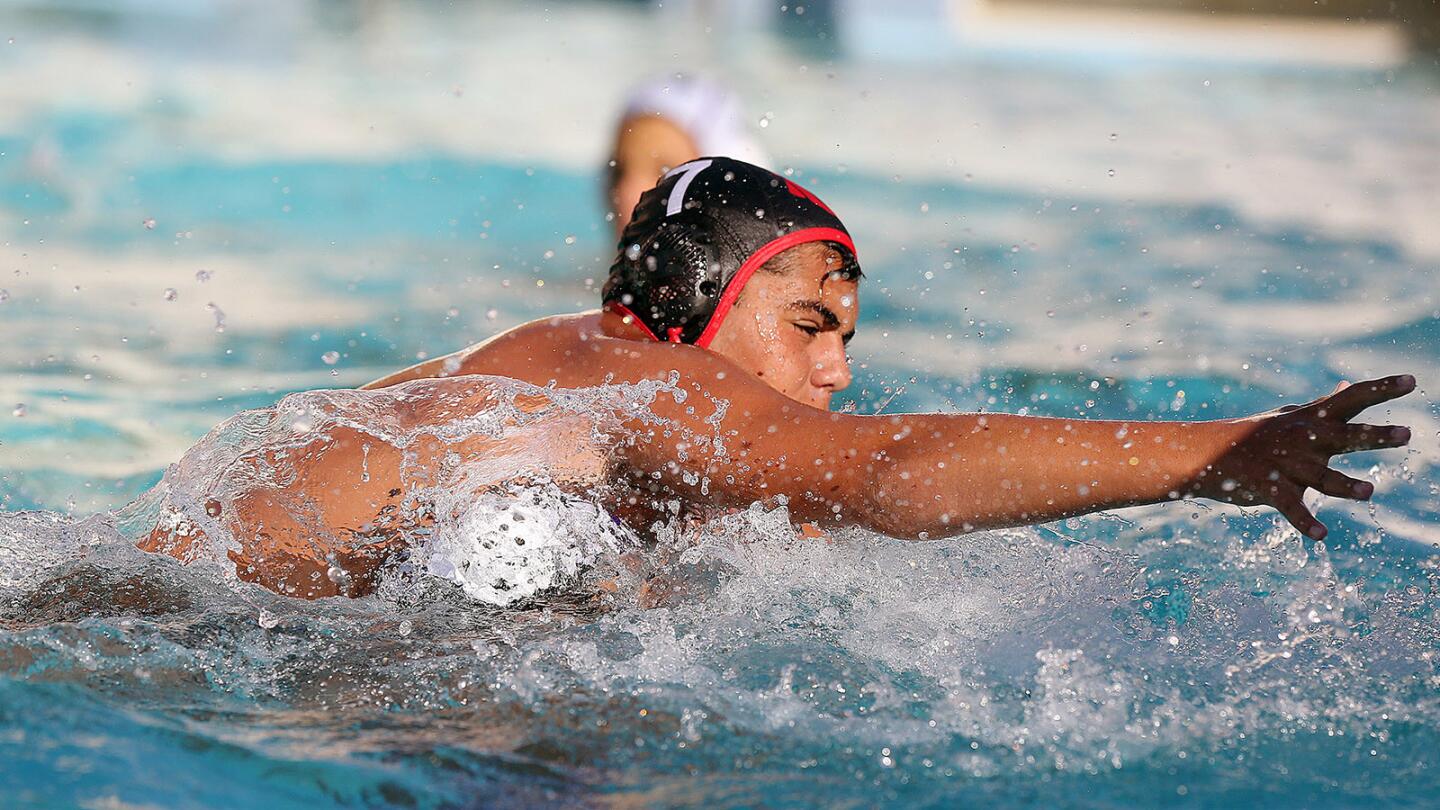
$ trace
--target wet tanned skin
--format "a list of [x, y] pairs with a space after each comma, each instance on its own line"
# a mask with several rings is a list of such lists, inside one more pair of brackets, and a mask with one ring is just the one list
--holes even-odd
[[[830, 397], [850, 381], [843, 347], [858, 314], [858, 286], [832, 275], [833, 255], [816, 244], [792, 249], [797, 268], [782, 274], [760, 272], [751, 280], [709, 350], [652, 341], [614, 312], [554, 316], [518, 327], [450, 357], [428, 361], [366, 386], [423, 385], [432, 397], [475, 388], [477, 381], [460, 375], [493, 375], [570, 388], [667, 379], [678, 373], [687, 403], [657, 396], [651, 410], [684, 429], [663, 434], [636, 420], [615, 436], [620, 458], [607, 469], [616, 484], [643, 479], [662, 494], [699, 507], [740, 507], [785, 495], [793, 520], [825, 526], [857, 525], [903, 539], [931, 539], [979, 529], [1038, 523], [1105, 509], [1194, 497], [1276, 508], [1307, 537], [1322, 538], [1326, 531], [1300, 500], [1307, 487], [1337, 498], [1368, 500], [1374, 487], [1328, 468], [1330, 458], [1341, 453], [1404, 446], [1411, 437], [1408, 428], [1350, 423], [1362, 410], [1413, 391], [1415, 378], [1405, 375], [1356, 383], [1310, 403], [1244, 418], [1204, 422], [1128, 422], [979, 414], [854, 415], [828, 412]], [[725, 452], [694, 438], [714, 435], [708, 398], [729, 403], [719, 429]], [[337, 494], [362, 523], [368, 501]], [[369, 472], [376, 483], [399, 479], [370, 459]], [[338, 446], [327, 463], [346, 466]], [[322, 583], [304, 595], [325, 595], [330, 590]], [[622, 517], [630, 503], [613, 504]]]

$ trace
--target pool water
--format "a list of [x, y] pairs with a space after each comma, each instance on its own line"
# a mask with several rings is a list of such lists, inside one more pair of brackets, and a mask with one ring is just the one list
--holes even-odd
[[649, 564], [691, 585], [691, 597], [654, 610], [562, 599], [501, 611], [432, 576], [395, 580], [367, 599], [299, 602], [238, 582], [223, 565], [183, 565], [133, 549], [123, 509], [220, 421], [301, 390], [352, 386], [540, 315], [595, 305], [611, 245], [596, 186], [612, 115], [626, 83], [662, 66], [626, 44], [683, 30], [687, 20], [626, 5], [569, 7], [564, 18], [517, 4], [471, 9], [276, 5], [254, 15], [216, 4], [0, 16], [0, 370], [0, 794], [17, 806], [844, 806], [1425, 805], [1440, 787], [1431, 754], [1440, 744], [1439, 412], [1428, 393], [1440, 377], [1440, 246], [1430, 220], [1440, 200], [1440, 79], [1426, 68], [1311, 70], [1209, 62], [965, 56], [902, 65], [807, 52], [755, 30], [730, 31], [732, 51], [696, 54], [743, 90], [772, 154], [851, 223], [867, 274], [848, 405], [862, 412], [977, 409], [1102, 418], [1205, 419], [1240, 415], [1325, 394], [1340, 379], [1414, 372], [1422, 389], [1366, 418], [1412, 425], [1413, 447], [1343, 462], [1378, 484], [1373, 504], [1323, 503], [1327, 543], [1306, 543], [1268, 513], [1190, 502], [916, 544], [850, 531], [825, 542], [795, 540], [782, 513], [758, 508], [726, 518]]

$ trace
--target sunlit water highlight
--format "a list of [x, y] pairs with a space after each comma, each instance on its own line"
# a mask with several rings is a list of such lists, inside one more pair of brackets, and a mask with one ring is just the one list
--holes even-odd
[[[23, 28], [5, 66], [24, 78], [0, 128], [0, 369], [0, 764], [0, 792], [22, 804], [247, 806], [599, 804], [865, 806], [881, 803], [1128, 806], [1132, 804], [1423, 805], [1440, 786], [1430, 760], [1440, 741], [1436, 446], [1440, 415], [1423, 390], [1378, 416], [1414, 426], [1414, 448], [1349, 464], [1378, 481], [1375, 506], [1327, 505], [1328, 544], [1307, 544], [1267, 516], [1190, 503], [914, 545], [852, 531], [824, 542], [795, 540], [781, 512], [753, 510], [680, 536], [641, 565], [685, 586], [685, 599], [641, 610], [634, 571], [607, 604], [593, 604], [593, 578], [627, 570], [604, 543], [556, 595], [500, 610], [441, 576], [397, 575], [369, 598], [301, 603], [237, 581], [219, 561], [182, 565], [132, 548], [122, 508], [221, 420], [302, 389], [348, 386], [542, 314], [592, 305], [608, 248], [593, 191], [606, 114], [568, 85], [542, 89], [570, 105], [490, 100], [490, 60], [543, 52], [554, 31], [526, 13], [453, 20], [394, 12], [372, 41], [381, 49], [421, 31], [455, 56], [456, 75], [427, 81], [422, 57], [370, 99], [344, 93], [332, 74], [382, 76], [360, 44], [289, 55], [151, 49], [149, 40]], [[1432, 75], [1247, 71], [1210, 65], [1074, 66], [998, 61], [923, 69], [844, 63], [799, 72], [804, 57], [758, 46], [749, 89], [777, 153], [852, 222], [867, 270], [853, 400], [858, 410], [985, 409], [1128, 418], [1215, 418], [1263, 409], [1329, 391], [1336, 379], [1409, 370], [1426, 386], [1440, 378], [1433, 209], [1440, 111]], [[618, 45], [650, 23], [622, 11], [576, 13], [585, 58], [607, 60], [616, 86], [639, 69]], [[55, 97], [54, 53], [97, 64], [111, 102]], [[795, 121], [834, 113], [851, 129], [834, 159]], [[486, 110], [553, 139], [505, 142]], [[497, 19], [506, 50], [460, 47]], [[961, 85], [965, 104], [934, 105], [936, 88]], [[455, 86], [477, 105], [454, 113]], [[368, 102], [389, 113], [368, 131]], [[195, 74], [232, 93], [201, 93]], [[279, 90], [273, 64], [295, 68]]]

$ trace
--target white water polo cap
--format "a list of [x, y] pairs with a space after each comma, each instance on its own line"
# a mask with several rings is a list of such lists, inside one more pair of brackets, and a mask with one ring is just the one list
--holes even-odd
[[654, 114], [672, 122], [687, 133], [700, 155], [724, 155], [757, 165], [769, 165], [768, 157], [749, 129], [739, 97], [718, 82], [687, 74], [674, 74], [643, 82], [632, 89], [626, 99], [621, 121]]

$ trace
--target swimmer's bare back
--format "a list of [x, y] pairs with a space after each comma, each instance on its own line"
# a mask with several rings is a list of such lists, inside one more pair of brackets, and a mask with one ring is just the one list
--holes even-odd
[[[546, 318], [523, 325], [450, 357], [435, 359], [374, 382], [366, 389], [424, 385], [426, 396], [452, 401], [472, 395], [475, 408], [485, 404], [472, 375], [495, 375], [564, 388], [672, 379], [685, 396], [658, 395], [649, 409], [670, 427], [664, 428], [637, 414], [614, 425], [613, 491], [632, 501], [637, 497], [677, 499], [700, 508], [738, 508], [784, 496], [793, 520], [829, 527], [855, 525], [904, 539], [940, 538], [978, 529], [1037, 523], [1104, 509], [1193, 497], [1278, 508], [1306, 537], [1323, 538], [1325, 530], [1300, 500], [1307, 487], [1338, 498], [1367, 499], [1374, 487], [1327, 468], [1335, 454], [1405, 445], [1409, 429], [1349, 423], [1363, 410], [1414, 390], [1415, 380], [1407, 375], [1360, 382], [1307, 404], [1242, 418], [1203, 422], [1128, 422], [1028, 417], [1003, 414], [920, 414], [873, 416], [835, 413], [794, 402], [713, 351], [643, 339], [617, 314], [592, 312]], [[262, 499], [235, 507], [236, 536], [268, 537], [259, 556], [243, 551], [236, 560], [241, 576], [298, 597], [364, 593], [371, 587], [378, 563], [401, 541], [395, 533], [377, 540], [361, 531], [323, 560], [286, 535], [285, 506]], [[407, 493], [396, 492], [399, 458], [368, 458], [369, 483], [360, 485], [355, 442], [341, 442], [316, 458], [295, 490], [336, 527], [373, 528]], [[325, 576], [318, 569], [338, 565], [347, 569], [343, 577]], [[163, 536], [149, 544], [161, 549], [175, 544]], [[278, 563], [264, 556], [279, 548]], [[424, 408], [409, 417], [425, 420]]]

